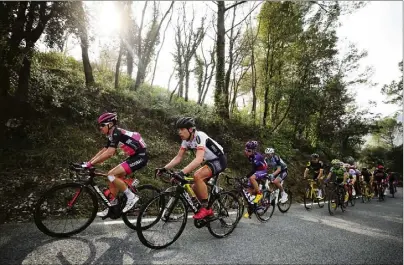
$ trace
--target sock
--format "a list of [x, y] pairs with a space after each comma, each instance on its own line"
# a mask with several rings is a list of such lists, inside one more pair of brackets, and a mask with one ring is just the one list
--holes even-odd
[[133, 199], [135, 196], [133, 192], [127, 188], [124, 190], [124, 193], [127, 197], [129, 199]]

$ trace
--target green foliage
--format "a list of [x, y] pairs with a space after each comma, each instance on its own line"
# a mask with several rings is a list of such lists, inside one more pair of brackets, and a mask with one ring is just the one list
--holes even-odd
[[[382, 93], [386, 95], [390, 98], [386, 103], [389, 103], [396, 104], [402, 107], [403, 103], [403, 77], [402, 75], [399, 81], [392, 81], [392, 83], [388, 85], [383, 86], [382, 91]], [[399, 64], [399, 68], [401, 73], [403, 73], [403, 62], [402, 60]]]

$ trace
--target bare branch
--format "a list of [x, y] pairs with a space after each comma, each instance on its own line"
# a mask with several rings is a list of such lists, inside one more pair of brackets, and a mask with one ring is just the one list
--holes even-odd
[[256, 6], [252, 8], [250, 12], [240, 21], [237, 23], [231, 28], [226, 31], [226, 33], [229, 32], [232, 28], [236, 27], [246, 20], [257, 7], [263, 3], [263, 1], [262, 1], [260, 2], [256, 5]]
[[237, 7], [235, 6], [248, 2], [246, 1], [239, 1], [241, 2], [236, 2], [236, 3], [226, 8], [225, 7], [225, 12], [232, 8]]

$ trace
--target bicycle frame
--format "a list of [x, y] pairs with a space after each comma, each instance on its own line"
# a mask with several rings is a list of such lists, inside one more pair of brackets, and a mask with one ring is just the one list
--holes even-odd
[[[109, 201], [104, 194], [100, 189], [96, 183], [95, 184], [94, 178], [98, 176], [107, 177], [107, 175], [103, 173], [99, 172], [95, 172], [96, 168], [92, 168], [88, 169], [88, 173], [83, 171], [85, 171], [85, 169], [80, 166], [81, 165], [71, 163], [70, 165], [70, 169], [74, 170], [76, 172], [76, 176], [80, 179], [81, 178], [79, 177], [84, 175], [90, 177], [83, 182], [80, 180], [78, 181], [83, 183], [81, 183], [83, 187], [91, 187], [102, 200], [105, 206], [112, 207], [111, 203]], [[70, 202], [69, 200], [68, 206], [71, 207], [74, 205], [81, 192], [81, 188], [79, 191], [78, 189]], [[134, 192], [136, 192], [136, 188], [128, 183], [127, 183], [129, 188]], [[82, 172], [85, 174], [80, 174], [80, 172]]]

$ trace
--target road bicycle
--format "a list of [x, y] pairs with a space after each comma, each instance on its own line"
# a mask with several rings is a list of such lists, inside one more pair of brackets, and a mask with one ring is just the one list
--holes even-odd
[[[325, 191], [323, 187], [318, 188], [317, 180], [310, 179], [306, 179], [307, 183], [305, 188], [304, 203], [305, 208], [308, 210], [312, 209], [314, 203], [318, 203], [319, 208], [323, 208], [325, 203]], [[321, 190], [322, 198], [317, 198], [319, 189]]]
[[[138, 185], [139, 181], [128, 178], [122, 179], [128, 184], [128, 188], [140, 198], [134, 207], [126, 213], [122, 213], [122, 210], [125, 206], [127, 198], [123, 193], [118, 196], [118, 204], [113, 206], [104, 193], [107, 189], [103, 193], [93, 179], [98, 176], [107, 177], [107, 175], [101, 172], [96, 172], [96, 167], [88, 168], [83, 168], [79, 163], [70, 163], [69, 169], [72, 171], [71, 177], [73, 182], [59, 184], [45, 191], [36, 203], [34, 210], [34, 221], [39, 230], [48, 235], [54, 237], [68, 237], [79, 233], [86, 229], [95, 219], [98, 209], [98, 197], [104, 205], [109, 208], [109, 213], [105, 218], [117, 219], [121, 217], [126, 225], [132, 229], [137, 230], [136, 224], [137, 214], [142, 203], [149, 198], [153, 197], [160, 192], [160, 189], [152, 185]], [[55, 228], [59, 227], [60, 222], [61, 231], [56, 231]], [[73, 219], [76, 214], [77, 219]]]
[[[165, 191], [156, 196], [144, 204], [141, 208], [138, 215], [137, 224], [142, 229], [137, 229], [137, 233], [140, 240], [144, 245], [152, 249], [160, 249], [168, 247], [178, 239], [184, 230], [188, 219], [188, 209], [190, 208], [195, 215], [202, 206], [192, 189], [193, 178], [183, 178], [171, 171], [167, 171], [161, 174], [163, 178], [171, 180], [172, 186]], [[208, 201], [208, 207], [213, 209], [214, 215], [201, 220], [194, 219], [194, 224], [196, 228], [207, 227], [209, 231], [214, 237], [221, 238], [228, 236], [233, 232], [239, 220], [238, 216], [240, 212], [238, 199], [233, 193], [225, 191], [218, 186], [217, 182], [219, 175], [214, 175], [207, 184], [210, 190]], [[173, 234], [172, 238], [162, 237], [161, 234], [167, 231]], [[157, 235], [157, 239], [153, 241], [154, 235]], [[178, 223], [178, 228], [173, 227]]]

